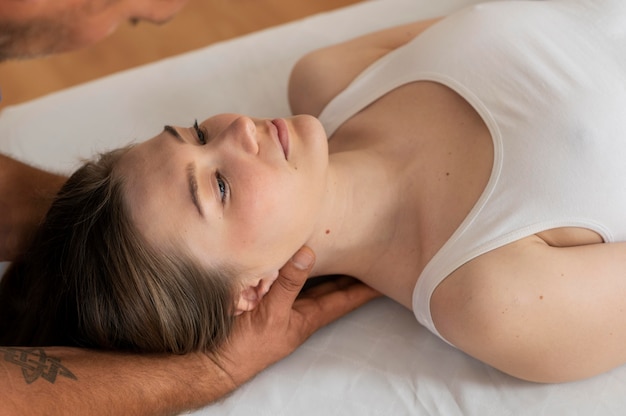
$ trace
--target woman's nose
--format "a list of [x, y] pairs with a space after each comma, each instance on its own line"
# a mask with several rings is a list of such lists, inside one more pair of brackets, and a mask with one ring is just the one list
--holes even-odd
[[259, 150], [257, 139], [257, 129], [252, 119], [242, 116], [234, 120], [231, 124], [229, 129], [233, 137], [232, 139], [237, 141], [238, 144], [247, 152], [253, 154], [257, 154]]

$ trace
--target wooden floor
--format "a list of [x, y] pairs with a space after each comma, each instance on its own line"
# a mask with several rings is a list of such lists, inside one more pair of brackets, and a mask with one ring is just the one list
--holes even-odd
[[327, 11], [359, 2], [361, 0], [189, 0], [188, 4], [173, 20], [159, 27], [148, 23], [141, 23], [135, 27], [125, 22], [114, 35], [94, 46], [80, 51], [28, 61], [13, 61], [0, 63], [0, 87], [2, 94], [1, 107], [26, 101], [62, 89], [119, 71], [205, 46], [215, 42], [231, 38], [321, 12]]

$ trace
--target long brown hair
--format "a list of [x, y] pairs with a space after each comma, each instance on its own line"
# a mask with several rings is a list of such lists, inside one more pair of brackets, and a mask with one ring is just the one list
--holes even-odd
[[163, 352], [184, 353], [199, 349], [212, 350], [225, 340], [232, 326], [232, 311], [234, 296], [234, 282], [227, 270], [205, 270], [184, 253], [166, 253], [155, 250], [140, 234], [132, 223], [123, 195], [124, 180], [113, 173], [115, 164], [129, 148], [123, 148], [100, 156], [99, 160], [85, 164], [71, 176], [59, 193], [24, 257], [10, 266], [0, 285], [0, 345], [66, 345], [147, 352]]

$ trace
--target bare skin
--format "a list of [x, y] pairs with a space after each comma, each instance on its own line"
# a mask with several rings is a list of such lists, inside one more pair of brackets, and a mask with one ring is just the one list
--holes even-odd
[[[541, 232], [485, 254], [465, 264], [441, 283], [431, 299], [431, 311], [436, 327], [445, 338], [465, 352], [513, 376], [539, 382], [560, 382], [590, 377], [626, 362], [626, 283], [623, 278], [626, 262], [626, 252], [624, 243], [601, 244], [603, 239], [595, 231], [579, 228], [559, 228]], [[343, 219], [344, 225], [360, 237], [375, 234], [379, 241], [366, 240], [373, 245], [362, 250], [356, 277], [411, 309], [412, 289], [423, 268], [459, 225], [476, 202], [486, 185], [493, 161], [493, 145], [488, 129], [472, 107], [447, 87], [429, 82], [414, 82], [395, 89], [374, 102], [343, 124], [334, 134], [329, 142], [331, 157], [340, 158], [351, 170], [352, 177], [363, 178], [374, 192], [358, 199], [364, 192], [353, 192], [359, 211], [342, 205], [333, 209], [353, 213]], [[433, 22], [429, 21], [402, 26], [311, 53], [299, 62], [292, 75], [290, 101], [294, 112], [316, 115], [366, 67], [380, 57], [413, 38]], [[323, 270], [330, 256], [321, 238], [310, 243], [315, 249], [319, 260], [313, 273]], [[350, 162], [350, 153], [370, 151], [365, 170]], [[373, 204], [395, 198], [401, 206], [392, 208], [378, 203], [376, 211], [366, 211]], [[334, 251], [349, 248], [335, 245], [330, 248]], [[375, 213], [377, 223], [367, 222]], [[375, 177], [395, 180], [377, 182]]]
[[16, 259], [24, 250], [39, 223], [43, 218], [56, 194], [66, 180], [64, 176], [58, 175], [35, 168], [0, 154], [0, 213], [0, 261], [6, 261]]
[[[170, 20], [183, 7], [187, 0], [38, 0], [34, 1], [12, 0], [0, 0], [0, 60], [33, 58], [86, 47], [103, 39], [115, 31], [120, 24], [126, 21], [146, 21], [158, 24]], [[0, 261], [15, 260], [23, 251], [39, 221], [46, 212], [51, 199], [66, 180], [62, 176], [41, 170], [18, 161], [0, 153]]]
[[146, 21], [159, 24], [170, 20], [183, 6], [187, 0], [38, 0], [34, 1], [12, 0], [0, 0], [0, 60], [30, 58], [78, 49], [94, 44], [113, 33], [122, 22], [129, 21]]
[[[0, 412], [4, 415], [168, 415], [199, 407], [223, 397], [271, 364], [290, 353], [316, 330], [379, 295], [364, 285], [344, 280], [319, 286], [296, 299], [312, 266], [301, 260], [287, 264], [282, 270], [275, 285], [257, 309], [238, 318], [233, 336], [220, 352], [211, 357], [201, 353], [178, 356], [154, 356], [95, 351], [71, 348], [28, 348], [0, 347]], [[120, 23], [129, 20], [162, 23], [172, 18], [187, 0], [40, 0], [36, 1], [0, 0], [0, 60], [33, 57], [85, 47], [111, 34]], [[0, 157], [0, 262], [18, 259], [66, 178], [22, 163], [4, 155]]]
[[0, 412], [4, 415], [74, 415], [78, 414], [101, 415], [172, 415], [197, 408], [224, 397], [268, 366], [289, 354], [318, 329], [380, 294], [352, 279], [345, 278], [314, 287], [298, 295], [312, 267], [314, 256], [311, 250], [305, 248], [282, 269], [279, 277], [258, 308], [237, 318], [234, 331], [227, 344], [213, 355], [198, 353], [178, 356], [142, 355], [55, 347], [39, 348], [0, 347]]

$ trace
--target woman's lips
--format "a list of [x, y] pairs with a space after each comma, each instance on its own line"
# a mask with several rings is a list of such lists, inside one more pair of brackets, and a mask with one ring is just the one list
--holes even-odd
[[276, 127], [279, 141], [284, 153], [286, 161], [288, 159], [289, 153], [289, 131], [286, 123], [284, 119], [275, 119], [270, 122]]

